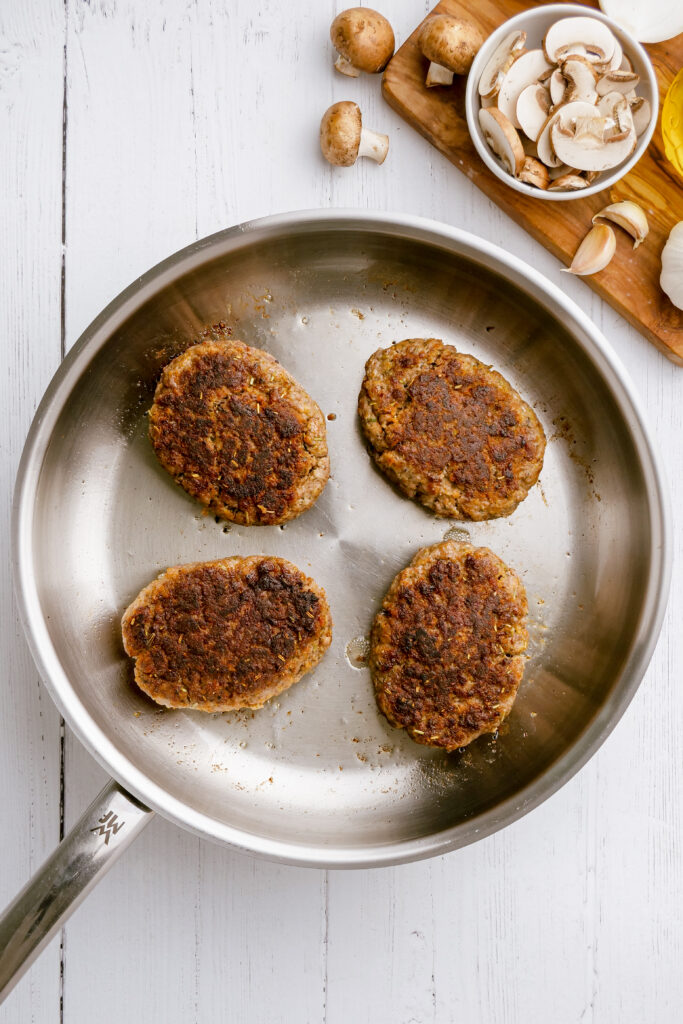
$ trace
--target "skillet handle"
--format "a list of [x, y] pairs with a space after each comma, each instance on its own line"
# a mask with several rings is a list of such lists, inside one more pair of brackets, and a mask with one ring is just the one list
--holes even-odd
[[154, 816], [154, 812], [146, 808], [112, 780], [104, 788], [65, 838], [0, 917], [0, 1004], [60, 928], [94, 886]]

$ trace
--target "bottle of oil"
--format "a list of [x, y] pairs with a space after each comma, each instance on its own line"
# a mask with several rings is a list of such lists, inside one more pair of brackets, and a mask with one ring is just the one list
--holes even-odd
[[677, 74], [668, 91], [663, 105], [662, 116], [662, 131], [666, 157], [672, 164], [678, 173], [683, 177], [683, 67]]

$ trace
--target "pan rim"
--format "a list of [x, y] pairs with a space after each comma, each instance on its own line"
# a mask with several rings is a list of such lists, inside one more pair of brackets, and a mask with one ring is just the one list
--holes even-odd
[[[282, 863], [323, 868], [387, 866], [435, 856], [475, 842], [513, 823], [554, 794], [587, 763], [622, 717], [645, 674], [660, 633], [670, 588], [672, 536], [670, 499], [661, 460], [655, 447], [640, 398], [621, 361], [600, 331], [578, 305], [548, 279], [502, 248], [470, 233], [430, 219], [412, 215], [351, 209], [293, 211], [245, 222], [192, 243], [151, 268], [114, 298], [86, 329], [62, 361], [38, 406], [22, 453], [15, 486], [12, 521], [12, 563], [16, 600], [31, 653], [52, 699], [81, 742], [113, 778], [154, 811], [195, 834]], [[573, 744], [526, 787], [475, 817], [449, 828], [417, 838], [352, 848], [268, 838], [216, 820], [166, 792], [124, 754], [87, 712], [62, 669], [43, 617], [33, 571], [33, 513], [40, 472], [53, 427], [84, 367], [108, 339], [113, 330], [160, 289], [205, 260], [256, 242], [260, 237], [323, 230], [393, 233], [484, 261], [511, 282], [528, 290], [555, 318], [561, 316], [606, 383], [630, 431], [647, 483], [647, 498], [651, 524], [649, 575], [631, 651], [609, 696]]]

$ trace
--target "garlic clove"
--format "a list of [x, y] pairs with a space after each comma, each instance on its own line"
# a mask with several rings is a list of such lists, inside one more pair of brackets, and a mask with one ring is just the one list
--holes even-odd
[[613, 230], [608, 225], [600, 224], [591, 229], [580, 244], [569, 268], [562, 268], [563, 272], [567, 272], [579, 276], [588, 276], [603, 270], [609, 263], [613, 256], [616, 248], [616, 240]]
[[637, 248], [645, 239], [649, 230], [647, 218], [642, 208], [632, 201], [622, 201], [607, 206], [593, 216], [592, 222], [606, 219], [615, 223], [626, 230], [634, 239], [633, 249]]
[[683, 222], [679, 222], [672, 229], [662, 252], [661, 261], [662, 266], [660, 280], [660, 286], [673, 304], [679, 309], [683, 310]]

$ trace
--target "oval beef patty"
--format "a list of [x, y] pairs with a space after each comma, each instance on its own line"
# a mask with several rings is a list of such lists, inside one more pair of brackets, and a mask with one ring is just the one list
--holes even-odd
[[174, 566], [143, 589], [126, 611], [121, 624], [125, 652], [135, 659], [135, 683], [157, 703], [174, 708], [188, 708], [209, 712], [261, 707], [266, 701], [287, 689], [318, 663], [332, 640], [332, 623], [325, 592], [295, 566], [282, 558], [256, 556]]
[[526, 627], [527, 599], [519, 577], [487, 548], [477, 548], [465, 543], [445, 542], [420, 550], [411, 563], [395, 577], [372, 626], [369, 660], [378, 706], [393, 726], [404, 728], [416, 742], [450, 751], [462, 747], [483, 734], [494, 732], [511, 710], [522, 676], [528, 636]]
[[437, 339], [409, 339], [375, 352], [367, 362], [358, 405], [361, 422], [376, 464], [400, 489], [439, 516], [479, 520], [510, 515], [537, 480], [543, 464], [546, 437], [534, 412], [498, 372]]
[[281, 524], [298, 516], [315, 502], [330, 476], [324, 416], [318, 406], [286, 370], [269, 354], [233, 339], [222, 341], [208, 341], [192, 346], [167, 365], [163, 371], [149, 416], [150, 440], [162, 465], [188, 493], [221, 517], [245, 525]]

